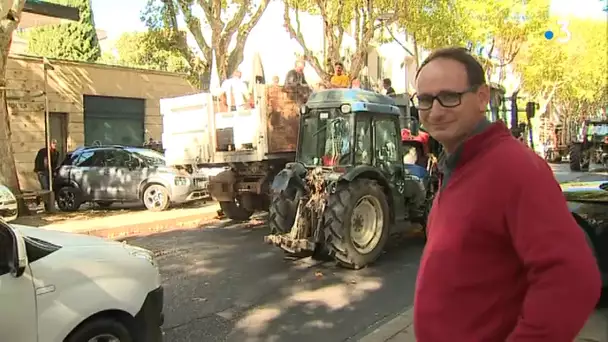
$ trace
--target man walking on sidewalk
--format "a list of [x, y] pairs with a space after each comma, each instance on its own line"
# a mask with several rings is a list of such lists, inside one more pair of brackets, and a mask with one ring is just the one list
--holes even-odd
[[414, 303], [414, 323], [417, 342], [572, 342], [593, 310], [601, 292], [599, 270], [584, 233], [570, 214], [560, 188], [546, 162], [514, 138], [502, 122], [490, 123], [484, 117], [489, 98], [489, 91], [481, 65], [464, 49], [450, 48], [435, 51], [423, 62], [416, 77], [417, 87], [415, 102], [423, 125], [433, 138], [442, 144], [446, 152], [440, 163], [442, 170], [441, 188], [435, 199], [427, 224], [428, 241], [421, 260]]

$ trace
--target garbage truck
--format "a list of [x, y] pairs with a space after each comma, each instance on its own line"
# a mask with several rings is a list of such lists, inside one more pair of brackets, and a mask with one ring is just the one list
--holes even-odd
[[208, 193], [214, 200], [218, 201], [225, 216], [234, 220], [247, 220], [256, 210], [268, 210], [270, 202], [270, 186], [275, 176], [286, 164], [295, 160], [296, 147], [299, 127], [299, 108], [305, 101], [309, 93], [308, 88], [288, 88], [276, 85], [264, 85], [258, 84], [253, 87], [252, 101], [248, 108], [235, 108], [211, 93], [204, 93], [161, 99], [160, 107], [163, 123], [162, 143], [167, 164], [191, 173], [195, 172], [208, 175]]

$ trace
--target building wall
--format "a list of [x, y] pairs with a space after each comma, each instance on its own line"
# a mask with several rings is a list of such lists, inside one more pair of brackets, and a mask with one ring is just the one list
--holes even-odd
[[[195, 93], [196, 89], [191, 86], [182, 75], [169, 73], [87, 63], [80, 63], [55, 60], [51, 60], [54, 70], [48, 72], [48, 90], [49, 112], [61, 112], [67, 114], [67, 151], [71, 150], [84, 144], [84, 118], [83, 95], [94, 95], [139, 98], [145, 99], [146, 105], [144, 122], [148, 137], [160, 141], [162, 130], [162, 119], [160, 115], [159, 99]], [[27, 190], [40, 188], [33, 171], [36, 152], [45, 145], [44, 96], [27, 98], [28, 91], [33, 95], [44, 91], [44, 76], [42, 59], [12, 54], [9, 59], [6, 74], [8, 103], [14, 153], [21, 188]]]

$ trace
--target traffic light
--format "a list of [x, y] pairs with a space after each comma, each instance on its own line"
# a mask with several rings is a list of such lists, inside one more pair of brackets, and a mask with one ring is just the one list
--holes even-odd
[[528, 118], [534, 118], [536, 109], [536, 103], [534, 102], [527, 102], [526, 105], [526, 114]]

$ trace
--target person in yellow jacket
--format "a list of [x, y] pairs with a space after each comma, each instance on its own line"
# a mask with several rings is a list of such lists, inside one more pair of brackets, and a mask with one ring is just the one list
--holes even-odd
[[349, 88], [350, 84], [350, 77], [344, 73], [344, 67], [342, 63], [337, 61], [334, 65], [334, 74], [331, 78], [330, 80], [330, 84], [332, 88]]

